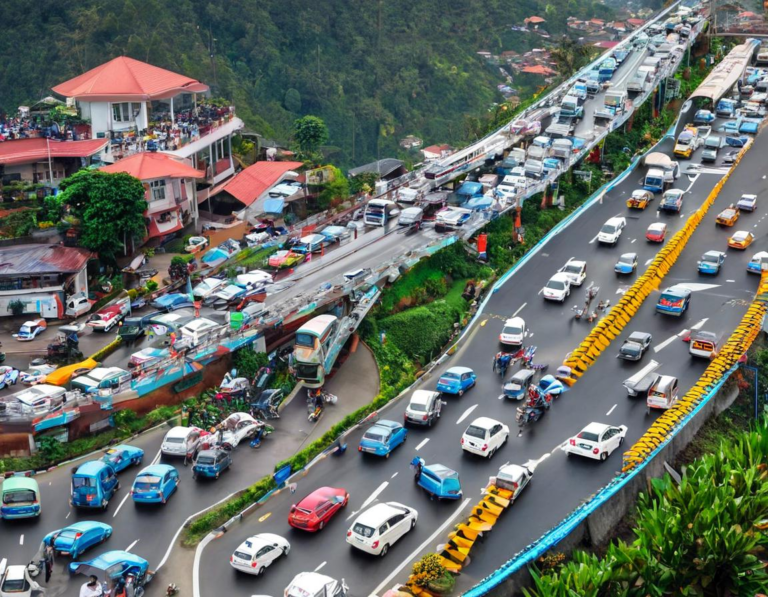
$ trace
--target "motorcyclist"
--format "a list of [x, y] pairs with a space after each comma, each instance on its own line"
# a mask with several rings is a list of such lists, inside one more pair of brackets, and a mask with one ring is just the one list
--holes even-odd
[[321, 390], [318, 389], [314, 396], [314, 405], [316, 410], [322, 410], [324, 407], [324, 398]]

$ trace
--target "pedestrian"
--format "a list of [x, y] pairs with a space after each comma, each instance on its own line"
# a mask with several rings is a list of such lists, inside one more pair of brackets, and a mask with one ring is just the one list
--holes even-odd
[[54, 562], [54, 552], [53, 543], [56, 538], [55, 534], [52, 539], [50, 544], [46, 545], [44, 552], [45, 583], [48, 584], [52, 573]]
[[88, 582], [83, 584], [80, 590], [79, 597], [102, 597], [104, 593], [103, 594], [103, 589], [96, 576], [91, 575]]

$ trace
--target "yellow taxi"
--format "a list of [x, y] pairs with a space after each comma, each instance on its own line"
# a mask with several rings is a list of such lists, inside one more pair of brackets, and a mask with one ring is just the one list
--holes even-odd
[[627, 207], [631, 208], [644, 210], [655, 195], [649, 191], [640, 189], [633, 191], [631, 197], [626, 202]]
[[726, 226], [730, 227], [734, 225], [739, 218], [740, 210], [732, 205], [729, 206], [729, 207], [718, 214], [716, 221], [716, 225]]
[[743, 250], [750, 246], [754, 240], [754, 236], [751, 232], [747, 231], [736, 231], [728, 240], [728, 246], [731, 248]]

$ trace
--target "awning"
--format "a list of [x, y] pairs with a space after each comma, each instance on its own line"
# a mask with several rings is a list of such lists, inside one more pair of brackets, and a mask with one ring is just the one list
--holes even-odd
[[273, 199], [269, 199], [264, 202], [264, 208], [263, 206], [264, 213], [275, 214], [282, 214], [284, 208], [285, 202], [285, 198], [275, 198]]

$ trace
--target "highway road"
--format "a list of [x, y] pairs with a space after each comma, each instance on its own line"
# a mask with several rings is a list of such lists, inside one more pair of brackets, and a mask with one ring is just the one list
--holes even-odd
[[[530, 426], [518, 437], [514, 419], [515, 405], [499, 399], [499, 378], [491, 373], [491, 359], [498, 349], [497, 338], [504, 319], [516, 314], [526, 319], [530, 333], [525, 343], [538, 345], [537, 361], [555, 365], [587, 335], [588, 323], [574, 321], [571, 307], [581, 302], [584, 290], [574, 292], [564, 305], [547, 303], [537, 294], [550, 276], [572, 256], [589, 261], [588, 279], [600, 287], [599, 298], [616, 298], [635, 277], [617, 278], [612, 267], [621, 252], [637, 251], [641, 268], [650, 263], [659, 246], [646, 243], [643, 232], [651, 222], [666, 220], [672, 234], [700, 204], [725, 170], [719, 166], [703, 169], [699, 175], [681, 177], [674, 186], [687, 190], [682, 214], [658, 214], [653, 205], [643, 212], [627, 210], [624, 201], [638, 185], [644, 169], [633, 174], [542, 249], [494, 295], [467, 343], [425, 382], [424, 388], [432, 389], [440, 373], [452, 365], [470, 366], [479, 374], [478, 385], [460, 398], [449, 396], [441, 420], [431, 429], [411, 429], [408, 442], [387, 460], [364, 457], [354, 451], [361, 433], [352, 434], [342, 467], [336, 459], [319, 464], [299, 481], [296, 495], [281, 494], [266, 505], [269, 517], [252, 517], [206, 547], [200, 569], [202, 594], [224, 591], [227, 595], [280, 594], [296, 572], [317, 570], [336, 578], [345, 577], [354, 596], [378, 594], [406, 578], [412, 562], [422, 553], [434, 550], [450, 529], [478, 498], [488, 479], [504, 462], [535, 463], [536, 471], [532, 485], [484, 542], [472, 551], [472, 564], [463, 570], [459, 581], [464, 589], [485, 576], [572, 511], [581, 502], [610, 480], [621, 467], [621, 453], [614, 453], [606, 463], [566, 457], [559, 448], [564, 441], [591, 421], [628, 425], [627, 445], [638, 439], [656, 415], [646, 415], [645, 401], [629, 398], [620, 383], [643, 365], [614, 359], [620, 343], [632, 330], [653, 333], [653, 347], [644, 360], [653, 358], [663, 363], [660, 372], [677, 376], [684, 393], [705, 369], [706, 361], [692, 360], [678, 335], [694, 326], [728, 336], [740, 319], [756, 288], [757, 277], [746, 273], [746, 263], [755, 252], [768, 249], [766, 237], [768, 206], [762, 151], [768, 149], [768, 137], [760, 135], [666, 279], [666, 284], [687, 283], [694, 292], [690, 310], [680, 319], [654, 314], [658, 292], [649, 298], [622, 335], [541, 421]], [[390, 550], [386, 558], [373, 558], [349, 548], [344, 535], [355, 514], [375, 502], [395, 500], [419, 509], [419, 525]], [[319, 486], [343, 487], [351, 494], [348, 508], [317, 535], [291, 529], [286, 521], [290, 505]], [[291, 555], [269, 568], [261, 580], [226, 569], [231, 552], [248, 536], [261, 532], [280, 533], [292, 543]], [[439, 462], [459, 471], [466, 499], [456, 504], [431, 501], [413, 483], [408, 463], [416, 453], [430, 463]], [[463, 454], [458, 442], [465, 427], [476, 416], [491, 416], [513, 428], [509, 443], [489, 462]], [[762, 204], [754, 214], [744, 214], [733, 230], [717, 229], [713, 223], [718, 212], [737, 200], [742, 192], [758, 192]], [[594, 238], [603, 222], [613, 215], [627, 216], [628, 225], [616, 248], [599, 246]], [[727, 250], [728, 257], [718, 277], [698, 275], [695, 263], [706, 250]], [[745, 253], [726, 248], [728, 234], [743, 226], [754, 232], [758, 239]], [[385, 412], [381, 417], [401, 420], [404, 400]], [[671, 152], [671, 139], [661, 147]], [[699, 163], [698, 151], [690, 162]]]

